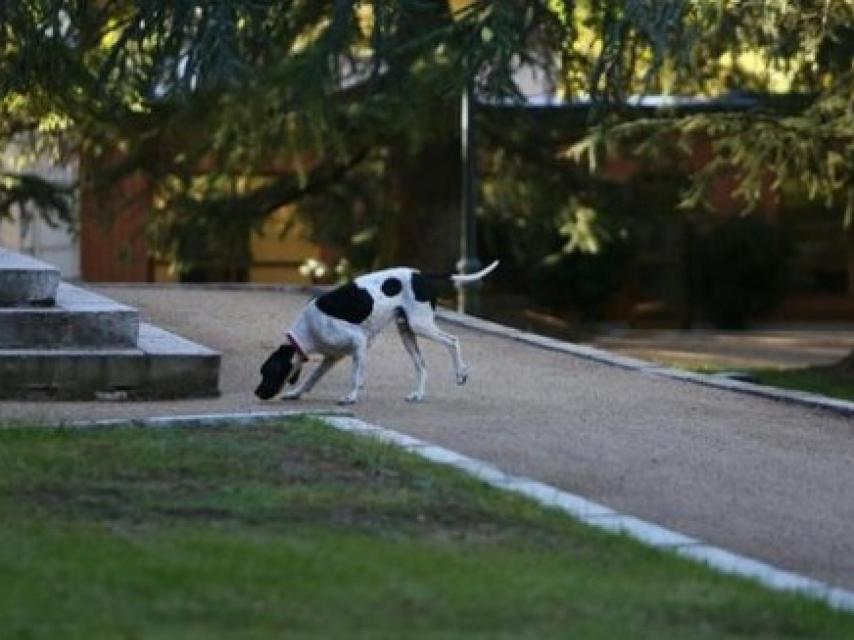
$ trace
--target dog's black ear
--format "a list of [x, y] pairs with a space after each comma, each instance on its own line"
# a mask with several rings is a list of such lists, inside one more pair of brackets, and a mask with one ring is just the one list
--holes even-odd
[[290, 345], [282, 345], [268, 357], [261, 367], [260, 371], [262, 380], [255, 392], [258, 397], [265, 400], [277, 395], [293, 371], [292, 360], [294, 353], [294, 348]]

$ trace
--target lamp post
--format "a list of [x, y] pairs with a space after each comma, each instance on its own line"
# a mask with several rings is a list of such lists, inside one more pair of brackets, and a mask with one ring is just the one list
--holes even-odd
[[[477, 175], [476, 116], [476, 98], [473, 78], [467, 78], [461, 97], [460, 108], [461, 165], [460, 241], [460, 258], [457, 264], [458, 271], [462, 273], [471, 273], [480, 270], [482, 264], [477, 256], [476, 208], [477, 204]], [[457, 310], [464, 313], [478, 313], [480, 306], [480, 283], [473, 284], [458, 287], [458, 295]], [[456, 21], [461, 14], [474, 3], [474, 0], [448, 0], [452, 18]]]

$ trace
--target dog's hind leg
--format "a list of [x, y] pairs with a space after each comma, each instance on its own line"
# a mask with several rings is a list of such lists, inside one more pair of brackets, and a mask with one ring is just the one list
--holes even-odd
[[316, 384], [334, 365], [340, 359], [336, 357], [326, 356], [321, 362], [298, 387], [282, 395], [282, 400], [294, 400], [299, 399], [301, 395], [310, 391]]
[[426, 339], [432, 340], [446, 346], [451, 356], [457, 383], [461, 385], [466, 384], [470, 371], [469, 367], [463, 362], [459, 341], [457, 337], [442, 331], [435, 325], [432, 315], [412, 314], [409, 318], [409, 325], [414, 333]]
[[424, 401], [427, 375], [426, 364], [417, 342], [416, 336], [410, 327], [405, 314], [402, 310], [399, 310], [396, 320], [396, 325], [405, 349], [412, 359], [416, 372], [416, 386], [414, 391], [405, 397], [408, 402], [417, 402]]

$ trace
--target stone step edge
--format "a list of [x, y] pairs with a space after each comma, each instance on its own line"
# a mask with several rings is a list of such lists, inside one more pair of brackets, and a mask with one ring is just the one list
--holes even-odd
[[24, 304], [49, 304], [55, 299], [57, 289], [60, 279], [60, 272], [56, 267], [27, 255], [0, 248], [0, 306], [14, 306]]
[[221, 356], [219, 352], [147, 323], [141, 323], [139, 344], [135, 348], [79, 349], [14, 349], [0, 350], [0, 398], [26, 401], [49, 400], [156, 400], [218, 397]]
[[139, 323], [139, 337], [136, 347], [119, 347], [97, 348], [88, 347], [74, 348], [48, 349], [28, 348], [0, 349], [0, 357], [9, 356], [53, 357], [62, 356], [108, 356], [112, 355], [127, 356], [164, 356], [173, 355], [209, 357], [222, 355], [219, 352], [210, 348], [168, 331], [144, 322]]
[[[130, 347], [136, 344], [139, 336], [139, 313], [137, 309], [91, 291], [63, 282], [59, 282], [54, 306], [32, 306], [0, 307], [0, 323], [25, 322], [35, 326], [33, 341], [40, 340], [40, 344], [33, 342], [32, 349], [42, 345], [48, 348], [99, 347]], [[52, 328], [44, 326], [59, 323], [68, 323], [71, 336], [67, 334], [46, 337], [37, 335]], [[0, 348], [31, 348], [24, 332], [19, 332], [18, 336], [19, 344], [0, 344]], [[63, 340], [74, 340], [77, 344], [65, 344]]]

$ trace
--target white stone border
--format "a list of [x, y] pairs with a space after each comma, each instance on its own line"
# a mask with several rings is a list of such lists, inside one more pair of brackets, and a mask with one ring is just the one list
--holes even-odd
[[831, 398], [823, 395], [744, 382], [671, 368], [635, 358], [616, 354], [602, 349], [568, 342], [523, 331], [461, 313], [439, 308], [436, 315], [444, 321], [478, 331], [550, 350], [564, 353], [585, 359], [650, 375], [757, 396], [813, 408], [831, 411], [854, 418], [854, 402]]
[[423, 441], [413, 437], [351, 417], [327, 417], [319, 418], [333, 428], [390, 443], [428, 460], [460, 470], [494, 487], [524, 496], [544, 506], [557, 509], [587, 525], [615, 533], [621, 533], [652, 547], [668, 551], [704, 564], [720, 572], [751, 579], [773, 590], [796, 593], [825, 602], [834, 609], [854, 612], [854, 592], [794, 573], [776, 568], [763, 562], [739, 555], [632, 516], [621, 514], [605, 506], [538, 481], [506, 473], [487, 463]]
[[352, 411], [336, 410], [287, 410], [283, 411], [268, 411], [241, 413], [201, 414], [176, 415], [172, 416], [83, 420], [61, 423], [60, 427], [89, 428], [134, 427], [157, 428], [190, 427], [212, 427], [226, 425], [253, 426], [285, 419], [305, 416], [322, 419], [328, 417], [349, 417], [353, 415]]

